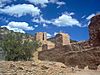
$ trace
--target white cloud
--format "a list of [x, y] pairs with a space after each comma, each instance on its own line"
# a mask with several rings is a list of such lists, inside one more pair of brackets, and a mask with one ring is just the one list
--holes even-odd
[[25, 30], [34, 30], [32, 26], [29, 26], [29, 24], [25, 22], [15, 22], [13, 21], [9, 23], [8, 26], [12, 28], [17, 28]]
[[89, 15], [86, 19], [89, 20], [94, 16], [96, 15], [94, 14]]
[[28, 1], [35, 4], [44, 4], [50, 2], [47, 0], [26, 0]]
[[2, 26], [5, 27], [10, 30], [13, 30], [15, 32], [25, 33], [25, 31], [21, 29], [17, 28], [12, 28], [8, 26]]
[[56, 4], [61, 5], [59, 6], [64, 5], [67, 3], [63, 2], [56, 2]]
[[73, 12], [68, 13], [70, 12], [65, 12], [61, 14], [63, 14], [69, 15], [70, 16], [75, 15], [75, 13]]
[[47, 33], [47, 38], [51, 38], [53, 36], [51, 34]]
[[47, 20], [45, 20], [41, 15], [40, 17], [35, 19], [35, 17], [32, 21], [32, 22], [39, 23], [49, 23], [47, 24], [53, 23], [51, 21]]
[[39, 7], [36, 7], [30, 4], [17, 4], [19, 5], [8, 6], [3, 9], [0, 9], [0, 13], [4, 13], [8, 14], [12, 16], [14, 15], [16, 17], [20, 17], [24, 15], [29, 14], [33, 16], [35, 16], [39, 15], [41, 11], [39, 11], [41, 10], [37, 8]]
[[72, 15], [76, 15], [74, 14], [76, 13], [72, 12], [68, 14], [71, 16]]
[[54, 36], [58, 34], [58, 32], [54, 32]]
[[65, 2], [57, 0], [49, 0], [50, 3], [54, 3], [58, 5], [58, 7], [66, 4]]
[[59, 1], [59, 0], [25, 0], [36, 5], [41, 5], [41, 7], [46, 7], [48, 3], [58, 4], [56, 5], [60, 6], [65, 5], [65, 2], [60, 1], [62, 2]]
[[60, 27], [63, 26], [71, 26], [75, 25], [81, 27], [81, 26], [80, 22], [76, 19], [72, 17], [75, 13], [71, 12], [71, 13], [66, 12], [62, 14], [62, 15], [55, 19], [48, 20], [44, 19], [41, 15], [39, 18], [35, 18], [32, 20], [33, 22], [43, 24], [44, 27], [47, 27], [47, 24], [52, 24]]
[[67, 3], [63, 2], [56, 2], [56, 4], [61, 5], [65, 5]]
[[48, 25], [44, 23], [43, 26], [44, 27], [48, 27]]
[[37, 28], [39, 25], [33, 25]]
[[11, 21], [13, 22], [8, 23], [8, 25], [5, 25], [1, 27], [5, 27], [9, 29], [9, 30], [13, 30], [14, 32], [18, 32], [25, 33], [24, 29], [25, 30], [33, 30], [35, 29], [31, 26], [29, 26], [29, 24], [25, 22], [17, 22]]
[[67, 4], [64, 2], [57, 2], [55, 3], [59, 6], [56, 8], [62, 7], [60, 6]]
[[86, 15], [85, 15], [81, 17], [82, 19], [86, 17]]
[[78, 20], [74, 18], [70, 15], [66, 14], [62, 14], [62, 15], [55, 19], [54, 20], [53, 24], [57, 26], [71, 26], [75, 25], [81, 27], [81, 25]]
[[41, 16], [40, 17], [40, 22], [45, 23], [46, 23], [50, 24], [51, 22], [52, 21], [46, 20]]
[[91, 23], [89, 20], [88, 25]]
[[40, 17], [36, 19], [35, 18], [31, 21], [33, 22], [41, 24], [43, 24], [43, 27], [47, 27], [48, 25], [47, 24], [53, 23], [51, 21], [47, 20], [45, 20], [41, 15]]
[[34, 5], [39, 5], [39, 4], [43, 7], [44, 7], [48, 6], [45, 4], [50, 2], [47, 0], [25, 0], [28, 1], [31, 3], [36, 4]]
[[86, 18], [87, 22], [86, 24], [81, 27], [88, 27], [89, 23], [90, 25], [90, 20], [94, 15], [95, 17], [95, 14], [91, 14], [91, 16], [90, 14], [87, 18], [86, 15], [85, 15], [80, 18]]

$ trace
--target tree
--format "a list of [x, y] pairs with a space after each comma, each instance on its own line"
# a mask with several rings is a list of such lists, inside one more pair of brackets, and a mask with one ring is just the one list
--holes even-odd
[[27, 39], [24, 38], [23, 40], [23, 36], [26, 36], [24, 34], [18, 33], [11, 33], [7, 34], [7, 36], [3, 41], [2, 39], [1, 46], [3, 49], [5, 53], [5, 59], [9, 61], [13, 61], [24, 60], [31, 60], [31, 59], [33, 56], [33, 52], [37, 50], [37, 48], [39, 48], [41, 44], [39, 41], [35, 41], [25, 38]]

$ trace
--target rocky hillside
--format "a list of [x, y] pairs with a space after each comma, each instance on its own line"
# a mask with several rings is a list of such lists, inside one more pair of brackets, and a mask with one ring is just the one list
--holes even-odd
[[25, 39], [30, 38], [34, 38], [30, 35], [17, 32], [13, 32], [12, 30], [9, 30], [5, 27], [0, 27], [0, 40], [4, 40], [7, 36], [8, 35], [10, 34], [14, 36], [21, 35], [21, 37], [19, 38]]
[[12, 33], [12, 31], [10, 31], [6, 28], [5, 27], [3, 28], [0, 27], [0, 40], [3, 40], [5, 38], [7, 34]]

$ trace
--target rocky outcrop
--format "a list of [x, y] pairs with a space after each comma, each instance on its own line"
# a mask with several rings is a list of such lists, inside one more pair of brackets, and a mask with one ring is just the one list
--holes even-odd
[[100, 46], [100, 15], [98, 15], [94, 16], [91, 20], [91, 22], [89, 26], [89, 29], [90, 41], [91, 46]]
[[7, 28], [3, 27], [0, 27], [0, 40], [3, 40], [6, 36], [7, 34], [12, 32], [13, 31], [9, 31]]
[[97, 68], [100, 64], [100, 48], [98, 47], [94, 47], [96, 48], [91, 48], [83, 51], [79, 51], [67, 53], [65, 56], [65, 63], [66, 65], [76, 67], [74, 66], [78, 65], [78, 67], [84, 69], [87, 65], [89, 68], [90, 69], [96, 70]]

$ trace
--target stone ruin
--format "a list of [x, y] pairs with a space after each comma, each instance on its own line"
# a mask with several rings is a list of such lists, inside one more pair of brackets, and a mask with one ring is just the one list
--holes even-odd
[[[61, 47], [61, 46], [70, 44], [70, 39], [69, 35], [61, 32], [59, 33], [54, 37], [53, 37], [55, 42], [53, 42], [47, 39], [47, 35], [46, 32], [37, 32], [35, 35], [35, 40], [40, 41], [42, 44], [42, 50], [47, 50], [57, 47]], [[51, 39], [52, 39], [52, 38], [51, 37]]]
[[47, 37], [46, 32], [37, 32], [35, 35], [35, 40], [40, 41], [44, 43], [48, 40], [47, 39], [46, 35]]
[[51, 49], [48, 50], [46, 47], [46, 50], [44, 51], [39, 52], [39, 54], [38, 58], [41, 60], [47, 60], [52, 61], [61, 62], [68, 66], [73, 67], [77, 66], [76, 65], [80, 68], [84, 69], [87, 65], [89, 69], [91, 69], [96, 70], [100, 64], [100, 15], [97, 15], [95, 16], [91, 19], [91, 22], [89, 26], [89, 33], [90, 39], [86, 41], [71, 43], [70, 44], [70, 39], [68, 35], [61, 33], [56, 35], [54, 39], [53, 38], [53, 42], [55, 42], [55, 47]]
[[58, 47], [65, 45], [69, 45], [70, 43], [70, 38], [68, 34], [62, 33], [60, 33], [55, 36], [56, 38], [55, 39], [56, 41], [55, 46]]
[[[65, 33], [58, 33], [55, 37], [52, 38], [50, 38], [51, 40], [47, 39], [47, 35], [46, 32], [37, 32], [34, 37], [34, 40], [40, 41], [42, 43], [42, 46], [38, 48], [37, 51], [34, 52], [33, 54], [33, 58], [32, 59], [35, 60], [35, 62], [39, 62], [40, 60], [38, 59], [39, 57], [38, 56], [39, 55], [39, 52], [42, 52], [42, 51], [47, 51], [51, 49], [56, 48], [56, 47], [60, 47], [64, 45], [67, 45], [70, 44], [70, 39], [68, 34], [65, 34]], [[51, 41], [52, 39], [54, 40], [54, 42]], [[53, 38], [54, 38], [54, 39]]]

